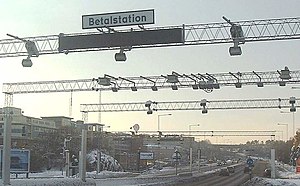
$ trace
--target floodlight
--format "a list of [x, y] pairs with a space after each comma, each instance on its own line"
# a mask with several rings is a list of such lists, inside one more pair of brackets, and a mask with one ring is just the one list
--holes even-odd
[[200, 81], [199, 84], [199, 88], [202, 89], [206, 89], [206, 82], [204, 81]]
[[157, 85], [156, 87], [155, 85], [151, 87], [152, 91], [158, 91]]
[[203, 114], [207, 114], [208, 112], [209, 111], [205, 108], [203, 108], [202, 113]]
[[111, 88], [113, 92], [118, 92], [118, 88], [117, 87], [113, 87]]
[[192, 90], [193, 89], [195, 90], [199, 88], [197, 84], [193, 84], [192, 86]]
[[178, 90], [178, 86], [176, 85], [171, 85], [172, 90]]
[[287, 66], [282, 70], [281, 71], [280, 76], [279, 77], [284, 80], [288, 80], [291, 79], [290, 72]]
[[230, 47], [229, 50], [230, 55], [233, 56], [241, 55], [242, 53], [241, 47], [237, 46], [232, 46], [234, 47]]
[[110, 78], [104, 77], [99, 77], [97, 81], [98, 84], [103, 86], [107, 86], [111, 85], [111, 81]]
[[147, 114], [153, 114], [153, 111], [149, 109], [147, 112]]
[[33, 56], [37, 57], [39, 56], [39, 52], [34, 42], [32, 41], [26, 41], [25, 43], [25, 47], [29, 56]]
[[207, 102], [207, 100], [206, 99], [202, 99], [200, 102], [200, 106], [201, 106], [205, 107]]
[[178, 83], [179, 82], [178, 77], [178, 76], [173, 74], [171, 75], [167, 75], [166, 79], [167, 77], [167, 82], [170, 83]]
[[132, 87], [131, 88], [132, 91], [137, 91], [137, 87], [134, 86]]
[[220, 84], [219, 83], [215, 83], [214, 85], [213, 83], [213, 88], [216, 89], [220, 89]]
[[297, 107], [293, 106], [290, 108], [290, 112], [296, 112], [296, 108]]
[[120, 53], [116, 53], [115, 56], [115, 60], [118, 61], [126, 61], [127, 57], [126, 59], [126, 54], [124, 52], [120, 51]]
[[286, 86], [286, 82], [284, 81], [279, 81], [279, 86]]
[[149, 99], [147, 102], [146, 100], [145, 107], [150, 107], [152, 103], [151, 99], [150, 101]]
[[290, 97], [289, 102], [291, 104], [295, 104], [296, 100], [296, 98], [294, 97]]
[[237, 88], [241, 88], [242, 87], [242, 83], [238, 82], [236, 83], [235, 84], [236, 89]]
[[27, 58], [22, 60], [22, 66], [25, 67], [32, 67], [33, 64], [29, 56]]
[[264, 87], [264, 86], [263, 82], [257, 82], [257, 86], [260, 87]]

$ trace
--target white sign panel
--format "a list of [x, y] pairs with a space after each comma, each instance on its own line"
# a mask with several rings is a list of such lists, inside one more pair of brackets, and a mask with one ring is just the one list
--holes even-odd
[[89, 29], [93, 28], [110, 27], [120, 26], [139, 25], [150, 24], [154, 24], [154, 8], [149, 10], [130, 11], [124, 12], [109, 13], [103, 14], [83, 15], [82, 18], [82, 29]]
[[140, 159], [143, 160], [153, 160], [154, 158], [154, 153], [150, 152], [140, 152]]

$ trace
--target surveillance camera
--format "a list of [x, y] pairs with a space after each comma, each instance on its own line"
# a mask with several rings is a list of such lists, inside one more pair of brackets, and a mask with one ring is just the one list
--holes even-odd
[[33, 64], [30, 58], [25, 58], [27, 59], [23, 59], [22, 62], [22, 66], [25, 67], [32, 67], [32, 63]]

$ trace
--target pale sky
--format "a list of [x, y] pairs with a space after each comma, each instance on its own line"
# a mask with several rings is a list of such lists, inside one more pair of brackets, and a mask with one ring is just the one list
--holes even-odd
[[[138, 49], [127, 52], [127, 61], [123, 63], [116, 63], [114, 59], [115, 51], [88, 52], [80, 53], [45, 55], [32, 59], [34, 65], [30, 68], [23, 68], [21, 64], [23, 57], [5, 58], [0, 58], [0, 83], [14, 82], [77, 79], [100, 77], [107, 74], [118, 77], [165, 75], [169, 74], [173, 71], [184, 74], [197, 73], [222, 73], [229, 72], [270, 71], [280, 70], [287, 66], [292, 70], [299, 70], [300, 53], [299, 55], [300, 41], [296, 40], [287, 41], [255, 42], [242, 45], [243, 55], [236, 57], [231, 57], [228, 53], [228, 48], [233, 44], [223, 44], [217, 45]], [[300, 1], [296, 0], [283, 1], [277, 0], [175, 0], [152, 1], [148, 0], [116, 0], [112, 1], [56, 0], [47, 1], [29, 0], [24, 1], [8, 0], [0, 0], [0, 39], [7, 39], [7, 33], [23, 37], [29, 37], [67, 33], [91, 32], [96, 30], [81, 30], [81, 15], [107, 13], [148, 9], [155, 9], [155, 24], [145, 26], [149, 27], [204, 23], [223, 22], [222, 16], [226, 16], [233, 21], [293, 17], [299, 16]], [[289, 123], [289, 136], [292, 136], [292, 114], [281, 114], [277, 108], [272, 110], [212, 111], [205, 115], [195, 111], [156, 112], [152, 115], [141, 112], [103, 113], [100, 122], [112, 127], [108, 131], [128, 131], [130, 127], [137, 123], [140, 125], [140, 130], [157, 130], [157, 120], [158, 114], [172, 113], [172, 116], [161, 117], [161, 130], [188, 130], [190, 124], [200, 124], [200, 127], [192, 127], [192, 130], [274, 130], [283, 131], [285, 140], [285, 127], [276, 125], [279, 123]], [[177, 91], [167, 90], [160, 90], [156, 93], [149, 90], [111, 92], [102, 92], [102, 103], [122, 102], [151, 101], [199, 100], [204, 99], [210, 100], [268, 98], [287, 98], [299, 95], [299, 90], [292, 90], [291, 86], [281, 87], [274, 85], [258, 89], [256, 86], [250, 86], [239, 89], [232, 87], [224, 87], [209, 94], [199, 90], [181, 89]], [[14, 96], [14, 106], [22, 109], [25, 115], [36, 117], [60, 115], [69, 116], [69, 107], [70, 93], [52, 93], [50, 94], [31, 94]], [[93, 92], [82, 93], [74, 92], [73, 97], [72, 117], [76, 120], [82, 119], [80, 111], [80, 103], [99, 103], [99, 93]], [[219, 139], [211, 138], [211, 142], [242, 142], [254, 138], [219, 137]], [[98, 122], [99, 118], [97, 113], [89, 114], [89, 122]], [[296, 111], [295, 116], [296, 128], [300, 128], [300, 115]], [[0, 104], [3, 108], [4, 100], [3, 93], [0, 98], [3, 100]], [[265, 137], [258, 140], [270, 139]]]

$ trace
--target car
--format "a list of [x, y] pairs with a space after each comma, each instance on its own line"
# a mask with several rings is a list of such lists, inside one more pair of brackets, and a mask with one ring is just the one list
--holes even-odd
[[227, 168], [222, 168], [221, 170], [220, 168], [219, 176], [229, 176], [229, 172]]
[[271, 169], [268, 168], [264, 170], [264, 177], [271, 178]]
[[229, 172], [230, 173], [234, 173], [235, 171], [235, 167], [234, 166], [231, 166], [227, 167], [227, 168]]

